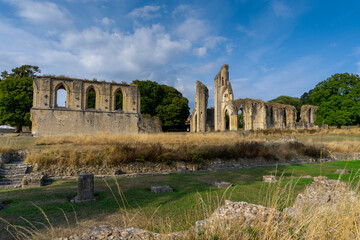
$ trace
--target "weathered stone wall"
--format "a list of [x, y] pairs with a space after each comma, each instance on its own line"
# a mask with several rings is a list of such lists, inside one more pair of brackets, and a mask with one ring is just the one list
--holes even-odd
[[298, 126], [298, 128], [312, 128], [315, 126], [314, 123], [316, 119], [316, 117], [315, 112], [316, 112], [318, 108], [317, 106], [309, 105], [304, 105], [301, 107], [300, 116], [300, 120]]
[[158, 133], [162, 132], [161, 122], [159, 118], [155, 116], [151, 117], [152, 116], [141, 115], [141, 116], [140, 120], [138, 124], [139, 128], [139, 133]]
[[138, 121], [139, 123], [139, 114], [131, 113], [126, 114], [115, 112], [111, 113], [99, 111], [81, 111], [61, 109], [53, 110], [55, 109], [31, 109], [33, 127], [32, 130], [33, 135], [38, 136], [63, 135], [70, 135], [75, 134], [84, 135], [99, 134], [103, 133], [112, 134], [133, 134], [139, 132]]
[[194, 109], [191, 118], [191, 122], [190, 127], [191, 132], [205, 132], [206, 130], [207, 111], [208, 97], [208, 89], [204, 84], [197, 80], [196, 85], [195, 108]]
[[[131, 134], [143, 132], [140, 121], [141, 117], [140, 112], [140, 94], [138, 88], [134, 85], [92, 81], [79, 79], [55, 77], [39, 77], [34, 80], [33, 85], [34, 89], [33, 106], [31, 110], [32, 132], [34, 136], [57, 135], [86, 134], [97, 134], [101, 133], [120, 134]], [[59, 89], [64, 89], [66, 92], [66, 102], [64, 107], [58, 106], [57, 99], [57, 94]], [[88, 95], [89, 91], [94, 91], [96, 95], [95, 100], [95, 108], [88, 108]], [[122, 107], [116, 110], [116, 95], [119, 91], [122, 95]], [[145, 120], [148, 126], [150, 120]]]

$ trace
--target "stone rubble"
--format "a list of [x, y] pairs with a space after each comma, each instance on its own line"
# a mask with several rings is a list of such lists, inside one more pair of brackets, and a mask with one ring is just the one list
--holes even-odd
[[[199, 234], [204, 230], [217, 228], [226, 229], [234, 225], [247, 227], [252, 226], [256, 223], [263, 223], [268, 224], [269, 222], [278, 223], [284, 216], [288, 217], [295, 218], [301, 209], [305, 209], [310, 206], [324, 207], [328, 208], [332, 204], [336, 203], [341, 197], [347, 197], [354, 201], [360, 198], [355, 192], [351, 190], [347, 184], [336, 180], [330, 180], [325, 177], [314, 177], [314, 182], [298, 195], [293, 206], [286, 209], [282, 212], [273, 208], [270, 208], [259, 205], [242, 202], [225, 201], [225, 205], [217, 209], [209, 218], [196, 222], [195, 227], [189, 230]], [[72, 240], [95, 239], [179, 239], [183, 239], [187, 232], [173, 233], [165, 235], [135, 228], [127, 228], [123, 229], [105, 225], [91, 228], [81, 234], [76, 234], [67, 238], [61, 238], [57, 240]]]
[[154, 193], [160, 193], [173, 192], [173, 190], [170, 186], [166, 185], [162, 185], [164, 186], [151, 186], [151, 187], [150, 191]]
[[221, 188], [226, 187], [231, 187], [232, 185], [232, 183], [223, 181], [216, 181], [211, 184], [213, 187]]
[[351, 190], [347, 184], [338, 180], [330, 180], [324, 176], [314, 177], [314, 182], [303, 191], [305, 192], [298, 194], [293, 207], [288, 208], [284, 209], [284, 213], [291, 217], [296, 217], [302, 209], [306, 209], [315, 206], [319, 208], [329, 208], [330, 205], [337, 203], [339, 199], [344, 199], [344, 197], [349, 199], [352, 201], [358, 200], [359, 198], [354, 191]]
[[250, 204], [246, 202], [233, 202], [226, 199], [225, 205], [219, 208], [207, 219], [196, 222], [195, 232], [201, 232], [201, 230], [214, 227], [215, 226], [226, 227], [226, 225], [232, 226], [230, 225], [234, 223], [238, 225], [246, 224], [244, 225], [251, 225], [255, 220], [260, 222], [277, 221], [281, 217], [282, 213], [276, 209], [264, 207], [264, 206], [254, 204]]
[[335, 173], [340, 174], [347, 174], [351, 172], [347, 169], [337, 169], [335, 172]]
[[275, 176], [271, 175], [264, 175], [263, 178], [263, 182], [271, 183], [278, 182], [278, 180], [276, 180]]

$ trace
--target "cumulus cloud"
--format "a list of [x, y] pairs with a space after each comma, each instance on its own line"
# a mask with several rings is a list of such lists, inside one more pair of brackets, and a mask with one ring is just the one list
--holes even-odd
[[11, 4], [16, 6], [18, 10], [17, 15], [25, 19], [30, 22], [37, 24], [40, 24], [48, 26], [65, 28], [70, 26], [72, 22], [65, 9], [61, 9], [59, 6], [52, 2], [44, 1], [22, 0], [7, 0], [7, 2]]
[[110, 27], [111, 25], [115, 24], [115, 21], [107, 17], [105, 17], [101, 19], [98, 19], [95, 21], [99, 22], [106, 27]]
[[146, 5], [146, 6], [139, 8], [137, 8], [132, 11], [128, 14], [129, 17], [134, 18], [139, 18], [148, 19], [158, 17], [160, 16], [160, 13], [158, 11], [160, 10], [160, 6], [156, 6]]
[[86, 29], [80, 32], [63, 33], [60, 44], [64, 50], [72, 51], [78, 58], [84, 68], [91, 72], [96, 73], [101, 71], [124, 72], [145, 72], [162, 65], [175, 61], [191, 48], [191, 43], [185, 40], [180, 41], [172, 40], [170, 36], [161, 25], [153, 25], [149, 27], [136, 28], [132, 34], [128, 34], [121, 32], [107, 32], [95, 27]]

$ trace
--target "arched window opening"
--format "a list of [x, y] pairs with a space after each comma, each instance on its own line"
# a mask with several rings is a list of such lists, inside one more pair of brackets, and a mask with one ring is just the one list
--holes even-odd
[[285, 128], [287, 126], [287, 122], [286, 109], [284, 109], [283, 112], [283, 121]]
[[225, 130], [229, 130], [230, 122], [230, 116], [227, 110], [225, 112]]
[[115, 109], [116, 111], [123, 110], [123, 95], [121, 91], [122, 90], [118, 90], [115, 94]]
[[238, 117], [238, 128], [239, 130], [244, 128], [244, 118], [243, 111], [241, 108], [238, 112], [237, 119]]
[[308, 118], [310, 124], [311, 122], [311, 109], [309, 109], [308, 114]]
[[224, 86], [224, 78], [222, 76], [222, 86]]
[[63, 87], [65, 86], [61, 86], [57, 89], [56, 94], [56, 101], [55, 106], [58, 107], [66, 107], [66, 101], [67, 93], [65, 88]]
[[87, 107], [85, 108], [90, 109], [95, 109], [96, 107], [96, 93], [94, 89], [95, 88], [90, 88], [87, 93]]
[[274, 124], [274, 115], [273, 108], [270, 108], [270, 122], [273, 127]]

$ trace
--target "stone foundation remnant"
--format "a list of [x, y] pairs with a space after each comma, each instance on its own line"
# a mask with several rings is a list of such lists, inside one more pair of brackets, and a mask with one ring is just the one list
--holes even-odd
[[173, 190], [170, 186], [166, 185], [162, 185], [164, 186], [151, 186], [151, 192], [156, 193], [160, 193], [173, 192]]
[[[88, 135], [101, 133], [116, 134], [130, 134], [146, 132], [157, 132], [161, 131], [161, 127], [157, 119], [148, 119], [140, 114], [140, 93], [137, 86], [124, 83], [110, 83], [63, 77], [43, 76], [34, 79], [33, 86], [33, 106], [31, 110], [32, 132], [33, 136], [65, 135], [84, 134]], [[65, 94], [66, 102], [61, 102], [59, 98], [60, 94]]]
[[33, 174], [28, 174], [23, 177], [22, 180], [21, 184], [22, 188], [29, 188], [40, 187], [44, 185], [44, 181], [45, 175], [43, 174], [31, 173]]
[[215, 181], [217, 182], [213, 182], [212, 185], [214, 187], [221, 188], [226, 187], [230, 187], [233, 185], [229, 182], [219, 181]]
[[276, 180], [275, 176], [271, 175], [264, 175], [263, 178], [263, 182], [273, 183], [274, 182], [278, 182], [278, 180]]
[[94, 196], [94, 175], [90, 173], [83, 173], [78, 175], [78, 194], [75, 198], [75, 202], [85, 202], [94, 201], [96, 200]]
[[347, 174], [351, 172], [347, 169], [337, 169], [335, 172], [335, 173], [340, 174]]
[[224, 64], [214, 79], [214, 108], [207, 109], [208, 99], [208, 87], [199, 81], [196, 82], [196, 87], [195, 106], [191, 118], [191, 132], [198, 132], [221, 131], [232, 130], [237, 131], [240, 127], [245, 131], [253, 130], [276, 129], [308, 129], [315, 128], [314, 122], [316, 117], [315, 113], [318, 107], [310, 105], [303, 105], [300, 114], [301, 119], [298, 123], [296, 120], [297, 112], [294, 106], [275, 103], [271, 103], [247, 98], [234, 100], [234, 95], [231, 84], [229, 80], [229, 65]]

